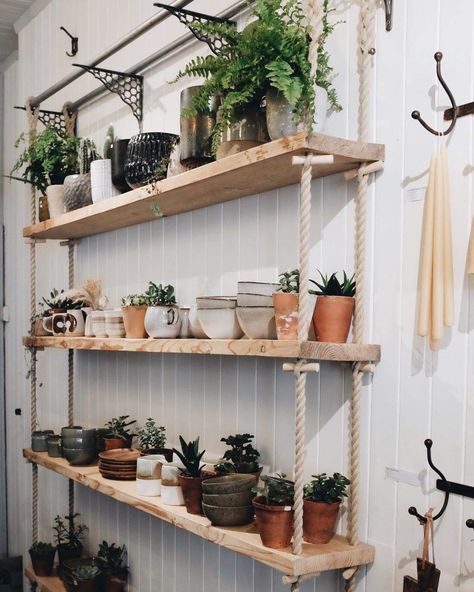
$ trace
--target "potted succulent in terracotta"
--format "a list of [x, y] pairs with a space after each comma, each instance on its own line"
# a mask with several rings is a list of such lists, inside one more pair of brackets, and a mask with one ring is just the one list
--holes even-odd
[[75, 584], [75, 589], [78, 592], [96, 592], [98, 589], [99, 577], [101, 573], [100, 569], [96, 566], [92, 565], [82, 565], [73, 570], [72, 574]]
[[164, 338], [173, 339], [178, 337], [181, 328], [180, 311], [176, 303], [175, 291], [172, 285], [158, 285], [150, 281], [148, 289], [146, 293], [148, 307], [146, 311], [145, 320], [145, 328], [148, 335], [153, 338]]
[[290, 545], [293, 532], [293, 514], [294, 482], [278, 477], [266, 476], [261, 477], [264, 482], [264, 487], [257, 487], [252, 490], [259, 495], [252, 502], [256, 512], [256, 520], [260, 535], [263, 545], [272, 548], [285, 548]]
[[76, 524], [76, 518], [81, 515], [78, 513], [66, 515], [64, 519], [59, 515], [55, 516], [53, 529], [58, 553], [59, 562], [60, 564], [69, 559], [77, 559], [82, 556], [83, 546], [82, 541], [89, 527], [82, 524]]
[[202, 473], [203, 465], [200, 464], [205, 451], [199, 451], [199, 437], [195, 440], [188, 443], [180, 436], [181, 452], [174, 448], [173, 451], [178, 457], [184, 466], [181, 470], [179, 477], [179, 485], [181, 486], [187, 511], [192, 514], [202, 514], [202, 482], [205, 478]]
[[220, 441], [223, 442], [231, 448], [224, 453], [223, 458], [215, 466], [216, 470], [221, 474], [236, 473], [252, 474], [256, 477], [258, 482], [262, 469], [259, 463], [260, 453], [252, 445], [252, 440], [255, 436], [251, 434], [245, 433], [241, 434], [230, 435], [227, 437], [222, 437]]
[[127, 428], [136, 423], [136, 420], [132, 420], [128, 421], [130, 416], [126, 415], [127, 416], [120, 416], [109, 421], [105, 425], [107, 432], [103, 437], [105, 445], [105, 449], [108, 450], [123, 448], [130, 448], [134, 434]]
[[280, 274], [279, 279], [279, 287], [276, 293], [273, 294], [273, 300], [275, 312], [275, 319], [278, 339], [283, 340], [298, 340], [298, 334], [297, 330], [298, 322], [299, 293], [300, 281], [300, 276], [298, 268]]
[[145, 328], [145, 316], [147, 309], [148, 300], [146, 294], [131, 294], [121, 299], [121, 306], [126, 335], [127, 338], [138, 339], [144, 339], [147, 335]]
[[127, 553], [125, 545], [120, 547], [114, 543], [110, 545], [104, 540], [99, 546], [98, 557], [102, 570], [104, 585], [104, 592], [124, 592], [126, 587], [128, 576], [128, 568], [126, 564]]
[[54, 560], [56, 549], [52, 544], [43, 542], [33, 543], [29, 551], [34, 571], [37, 576], [47, 577], [52, 576]]
[[137, 429], [136, 435], [138, 440], [138, 447], [142, 455], [163, 455], [169, 463], [173, 461], [173, 449], [165, 448], [166, 440], [166, 430], [164, 426], [158, 426], [153, 418], [148, 418], [143, 427]]
[[309, 280], [317, 286], [318, 290], [310, 290], [310, 293], [317, 295], [315, 307], [313, 315], [313, 323], [315, 335], [317, 341], [337, 343], [345, 343], [347, 339], [349, 332], [355, 304], [355, 298], [356, 284], [353, 276], [349, 278], [344, 270], [343, 275], [343, 281], [339, 282], [335, 272], [329, 277], [319, 272], [321, 279], [321, 284], [313, 280]]
[[304, 486], [303, 538], [306, 542], [317, 544], [325, 544], [329, 542], [334, 535], [335, 527], [343, 497], [347, 497], [347, 486], [351, 483], [346, 477], [339, 473], [334, 473], [332, 477], [323, 473], [318, 475], [313, 475], [313, 480]]

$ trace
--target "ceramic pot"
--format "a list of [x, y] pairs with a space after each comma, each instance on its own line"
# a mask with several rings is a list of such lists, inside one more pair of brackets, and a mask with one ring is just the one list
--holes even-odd
[[185, 504], [182, 490], [179, 485], [173, 485], [171, 486], [167, 485], [163, 485], [162, 481], [161, 488], [161, 502], [166, 505], [177, 506], [184, 506]]
[[238, 320], [235, 308], [215, 308], [213, 309], [198, 309], [197, 316], [201, 326], [208, 337], [212, 339], [239, 339], [243, 336], [243, 332]]
[[276, 292], [273, 296], [277, 337], [280, 340], [297, 340], [298, 336], [297, 332], [298, 318], [299, 294]]
[[98, 338], [103, 338], [107, 337], [105, 326], [105, 315], [104, 311], [98, 310], [100, 311], [93, 311], [90, 313], [91, 321], [91, 330], [93, 335]]
[[277, 549], [285, 548], [290, 545], [293, 533], [293, 517], [294, 513], [292, 507], [288, 506], [271, 506], [263, 503], [263, 498], [259, 496], [252, 501], [256, 514], [256, 520], [262, 542], [264, 546]]
[[242, 507], [251, 505], [253, 497], [254, 497], [250, 489], [245, 491], [225, 494], [213, 494], [203, 493], [203, 502], [214, 507]]
[[74, 440], [78, 438], [92, 441], [96, 436], [97, 429], [93, 428], [84, 428], [81, 426], [70, 426], [61, 428], [61, 436], [63, 440], [63, 444], [69, 440]]
[[273, 307], [266, 307], [252, 306], [250, 307], [237, 307], [236, 311], [239, 323], [246, 336], [250, 339], [276, 339], [275, 313]]
[[92, 204], [91, 177], [90, 173], [69, 175], [64, 179], [64, 203], [66, 212], [72, 211]]
[[30, 555], [32, 563], [33, 569], [36, 575], [42, 577], [48, 577], [52, 575], [53, 569], [54, 560], [56, 549], [53, 549], [50, 554], [46, 556], [44, 555], [38, 556], [30, 551]]
[[35, 321], [34, 328], [34, 332], [35, 336], [47, 336], [51, 334], [50, 332], [44, 329], [43, 324], [43, 318], [36, 318]]
[[160, 495], [161, 491], [161, 472], [164, 459], [163, 455], [149, 455], [137, 459], [137, 491], [139, 495], [150, 497], [155, 497]]
[[251, 490], [257, 483], [257, 480], [255, 476], [250, 474], [228, 474], [230, 475], [221, 476], [208, 479], [205, 480], [202, 485], [204, 493], [208, 494], [217, 495], [234, 493], [247, 492]]
[[39, 198], [38, 209], [38, 221], [41, 222], [48, 220], [50, 217], [49, 209], [48, 204], [48, 200], [46, 196], [40, 196]]
[[125, 178], [125, 169], [128, 146], [130, 139], [115, 139], [112, 145], [111, 166], [112, 182], [116, 189], [123, 193], [130, 190]]
[[340, 502], [330, 503], [320, 502], [316, 502], [308, 500], [304, 500], [303, 525], [303, 537], [306, 542], [317, 544], [328, 544], [334, 535], [335, 528], [340, 508]]
[[[230, 156], [262, 144], [268, 141], [268, 135], [265, 118], [265, 114], [263, 110], [250, 105], [242, 114], [240, 120], [229, 128], [225, 129], [222, 135], [221, 142], [216, 155], [217, 160]], [[219, 120], [219, 111], [217, 115], [217, 120]]]
[[147, 308], [144, 322], [146, 331], [149, 336], [153, 338], [174, 339], [178, 337], [181, 328], [180, 313], [179, 308], [174, 305], [169, 306], [150, 306]]
[[95, 446], [91, 448], [67, 448], [65, 445], [63, 448], [63, 456], [71, 465], [76, 466], [88, 465], [92, 463], [96, 460], [97, 456], [97, 451]]
[[126, 181], [130, 187], [137, 188], [162, 179], [166, 177], [166, 174], [172, 149], [179, 138], [176, 134], [172, 134], [160, 132], [153, 132], [149, 133], [143, 133], [133, 136], [130, 140], [127, 150], [127, 158], [125, 168]]
[[179, 475], [179, 483], [182, 489], [185, 505], [188, 513], [198, 515], [203, 515], [202, 504], [202, 483], [205, 478], [203, 477], [191, 477], [183, 475]]
[[53, 430], [45, 430], [41, 431], [39, 430], [33, 432], [31, 438], [31, 447], [34, 452], [47, 452], [47, 439], [54, 434]]
[[251, 523], [254, 516], [254, 509], [252, 505], [227, 507], [221, 506], [213, 506], [203, 502], [202, 506], [204, 515], [210, 520], [213, 525], [218, 526], [238, 526]]
[[47, 437], [47, 451], [49, 457], [58, 458], [62, 458], [62, 453], [61, 436], [57, 435]]
[[64, 198], [64, 185], [49, 185], [46, 190], [50, 218], [55, 218], [65, 213]]
[[126, 337], [133, 339], [141, 339], [146, 338], [147, 334], [145, 330], [145, 317], [147, 309], [146, 305], [142, 306], [122, 306], [123, 321]]
[[72, 548], [66, 545], [61, 544], [57, 546], [59, 563], [61, 564], [65, 561], [75, 559], [80, 559], [82, 556], [83, 548], [82, 543], [78, 546]]
[[313, 324], [316, 341], [336, 343], [346, 343], [349, 332], [354, 309], [355, 301], [354, 297], [338, 296], [318, 296], [313, 315]]
[[106, 437], [104, 438], [105, 446], [105, 450], [109, 450], [126, 448], [128, 447], [128, 443], [125, 439], [113, 437]]
[[91, 184], [92, 200], [94, 204], [105, 199], [107, 199], [120, 194], [120, 191], [113, 186], [112, 181], [111, 159], [100, 159], [92, 162], [90, 171], [91, 179]]
[[202, 327], [198, 318], [198, 312], [196, 306], [191, 306], [189, 312], [189, 324], [190, 330], [192, 337], [199, 339], [206, 339], [207, 336]]
[[126, 570], [121, 574], [105, 574], [104, 579], [104, 592], [124, 592], [127, 584], [127, 574]]
[[189, 87], [182, 90], [180, 98], [181, 111], [180, 124], [180, 161], [187, 166], [196, 167], [214, 160], [211, 149], [211, 135], [216, 123], [216, 100], [210, 101], [208, 112], [189, 117], [182, 116], [183, 110], [191, 107], [194, 98], [203, 86], [198, 85]]
[[[304, 122], [294, 123], [293, 114], [294, 105], [289, 103], [281, 92], [271, 86], [266, 93], [266, 121], [269, 135], [272, 140], [306, 131]], [[313, 123], [313, 133], [320, 133], [324, 131], [327, 116], [328, 106], [328, 96], [326, 90], [316, 85], [315, 90], [315, 107], [316, 111]]]
[[52, 316], [43, 318], [43, 328], [51, 333], [55, 336], [80, 336], [84, 335], [84, 329], [85, 327], [83, 314], [81, 310], [69, 310], [65, 313], [54, 313]]
[[125, 337], [125, 328], [123, 320], [123, 315], [121, 309], [117, 310], [108, 310], [104, 311], [105, 317], [105, 330], [107, 337], [112, 338], [121, 338]]

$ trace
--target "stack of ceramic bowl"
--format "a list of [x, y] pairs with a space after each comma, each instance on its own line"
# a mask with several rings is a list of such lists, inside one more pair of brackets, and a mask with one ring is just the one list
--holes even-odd
[[99, 453], [99, 471], [104, 478], [115, 480], [136, 480], [137, 464], [137, 459], [141, 456], [139, 450], [125, 449], [115, 449]]
[[246, 336], [251, 339], [276, 339], [276, 330], [272, 295], [278, 289], [278, 284], [258, 282], [246, 282], [242, 281], [238, 283], [237, 307], [236, 312], [240, 325]]
[[68, 460], [71, 465], [85, 465], [93, 463], [97, 457], [96, 440], [96, 429], [85, 429], [80, 426], [62, 427], [61, 434], [63, 456]]
[[207, 337], [214, 339], [239, 339], [244, 335], [239, 323], [236, 312], [237, 301], [236, 297], [226, 296], [206, 296], [196, 298], [197, 316], [199, 323]]
[[251, 489], [256, 485], [257, 481], [255, 475], [243, 474], [234, 474], [208, 479], [202, 482], [203, 496], [203, 502], [202, 506], [205, 515], [211, 522], [214, 526], [237, 526], [250, 523], [253, 519], [254, 513], [252, 502], [253, 495]]
[[113, 309], [104, 311], [105, 317], [105, 332], [108, 338], [120, 338], [125, 337], [125, 328], [123, 320], [123, 314], [121, 309]]

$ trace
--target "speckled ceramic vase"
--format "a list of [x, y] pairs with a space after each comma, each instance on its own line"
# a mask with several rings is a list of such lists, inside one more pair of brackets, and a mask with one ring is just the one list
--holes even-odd
[[80, 174], [70, 175], [65, 178], [64, 185], [64, 203], [66, 212], [78, 209], [86, 206], [92, 204], [91, 179], [90, 173]]

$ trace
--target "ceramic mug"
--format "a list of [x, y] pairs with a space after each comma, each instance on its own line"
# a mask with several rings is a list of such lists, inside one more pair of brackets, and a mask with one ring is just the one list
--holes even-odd
[[107, 337], [105, 326], [105, 313], [101, 309], [96, 311], [92, 311], [89, 315], [91, 319], [91, 327], [92, 335], [99, 338], [103, 338]]
[[105, 317], [105, 330], [107, 337], [112, 338], [120, 338], [125, 337], [125, 329], [123, 319], [123, 314], [121, 309], [113, 309], [104, 311]]
[[92, 316], [91, 318], [92, 307], [85, 307], [81, 309], [83, 314], [85, 318], [84, 323], [84, 334], [86, 337], [90, 337], [94, 336], [94, 334], [92, 330]]
[[180, 332], [181, 326], [180, 309], [175, 306], [148, 306], [145, 317], [145, 329], [148, 335], [153, 338], [159, 338], [172, 339], [177, 338]]
[[160, 495], [161, 489], [161, 478], [162, 464], [166, 462], [164, 457], [161, 455], [149, 455], [137, 459], [137, 491], [139, 495], [150, 497], [155, 497]]
[[84, 335], [84, 320], [82, 312], [79, 310], [70, 310], [65, 313], [55, 313], [51, 316], [43, 318], [43, 327], [47, 332], [56, 336], [79, 336]]

